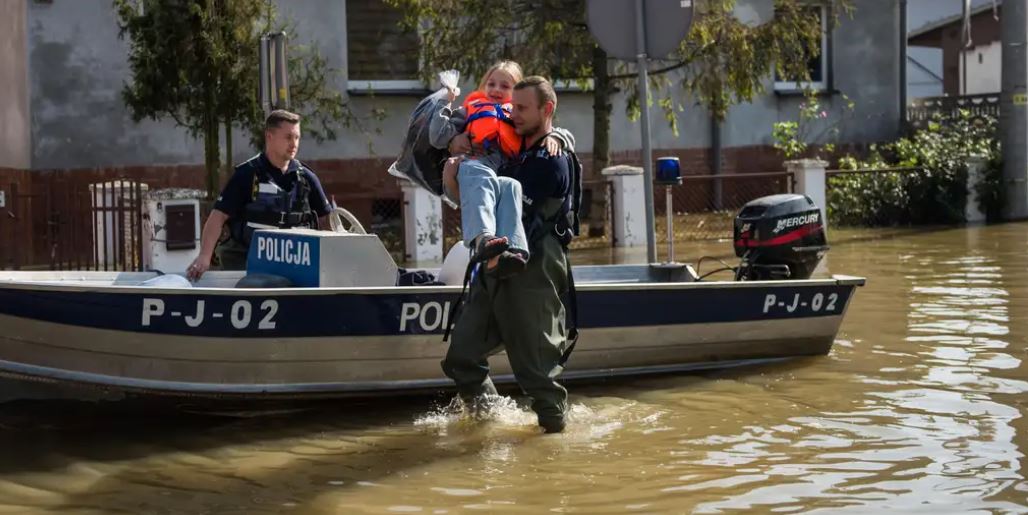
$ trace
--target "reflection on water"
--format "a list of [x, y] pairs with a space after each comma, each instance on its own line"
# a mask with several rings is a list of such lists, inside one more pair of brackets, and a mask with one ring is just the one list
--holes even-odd
[[628, 380], [571, 389], [573, 406], [567, 434], [542, 436], [522, 399], [503, 399], [476, 419], [457, 416], [445, 397], [329, 404], [308, 412], [239, 419], [131, 412], [88, 406], [0, 407], [0, 512], [193, 513], [454, 513], [472, 511], [522, 513], [811, 512], [1028, 512], [1028, 485], [1025, 470], [1028, 331], [1028, 224], [946, 230], [835, 244], [824, 271], [868, 276], [868, 285], [858, 291], [831, 355], [739, 370]]

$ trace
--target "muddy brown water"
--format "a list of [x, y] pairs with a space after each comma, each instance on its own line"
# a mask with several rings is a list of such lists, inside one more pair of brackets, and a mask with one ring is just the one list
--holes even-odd
[[[540, 436], [523, 401], [513, 398], [479, 421], [464, 419], [445, 410], [446, 396], [326, 404], [314, 410], [241, 418], [142, 412], [75, 404], [0, 405], [0, 513], [590, 513], [848, 512], [1028, 513], [1028, 482], [1024, 478], [1028, 435], [1028, 223], [985, 227], [928, 230], [887, 234], [881, 231], [834, 231], [836, 242], [821, 272], [867, 276], [869, 284], [858, 291], [830, 355], [784, 363], [698, 374], [674, 375], [572, 387], [570, 426], [564, 435]], [[610, 253], [582, 252], [577, 260], [604, 261]], [[677, 254], [694, 257], [699, 249], [681, 245]]]

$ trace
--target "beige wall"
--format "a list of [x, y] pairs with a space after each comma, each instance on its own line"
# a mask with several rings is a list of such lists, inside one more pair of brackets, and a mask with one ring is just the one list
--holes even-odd
[[28, 0], [0, 0], [0, 12], [5, 13], [0, 18], [0, 121], [0, 167], [26, 169], [30, 168], [30, 128], [29, 123], [26, 38], [26, 4]]

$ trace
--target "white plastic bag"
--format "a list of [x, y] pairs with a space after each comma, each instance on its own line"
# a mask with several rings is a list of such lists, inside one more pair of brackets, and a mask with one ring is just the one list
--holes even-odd
[[460, 73], [456, 70], [447, 70], [439, 73], [439, 80], [444, 89], [453, 90], [455, 96], [460, 96], [460, 89], [458, 85]]

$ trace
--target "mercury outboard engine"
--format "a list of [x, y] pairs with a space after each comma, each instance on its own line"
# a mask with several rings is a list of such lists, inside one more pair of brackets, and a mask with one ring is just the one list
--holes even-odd
[[810, 198], [797, 194], [779, 194], [758, 198], [746, 204], [734, 221], [734, 247], [736, 255], [743, 259], [736, 273], [736, 280], [808, 279], [828, 249], [821, 212]]

